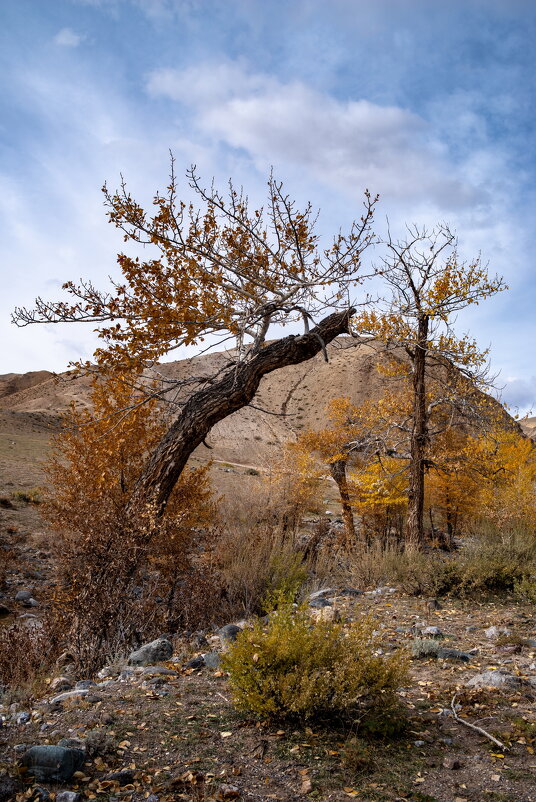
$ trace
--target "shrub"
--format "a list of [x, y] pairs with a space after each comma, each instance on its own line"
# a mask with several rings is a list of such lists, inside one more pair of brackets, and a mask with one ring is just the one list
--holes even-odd
[[223, 666], [229, 673], [234, 702], [237, 708], [265, 719], [328, 719], [335, 716], [339, 719], [362, 718], [371, 710], [391, 706], [395, 691], [406, 678], [406, 661], [404, 655], [383, 656], [375, 654], [374, 626], [372, 620], [364, 619], [345, 630], [341, 624], [322, 621], [313, 625], [306, 607], [295, 609], [287, 604], [271, 614], [267, 626], [258, 619], [251, 629], [244, 630], [223, 658]]
[[32, 489], [13, 491], [11, 494], [11, 498], [15, 501], [24, 503], [37, 505], [41, 503], [42, 499], [42, 490], [39, 488], [30, 488]]

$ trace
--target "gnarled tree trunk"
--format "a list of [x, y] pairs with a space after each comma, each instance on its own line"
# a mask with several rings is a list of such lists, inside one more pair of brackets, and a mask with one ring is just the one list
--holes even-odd
[[342, 514], [345, 530], [345, 545], [348, 548], [355, 544], [356, 535], [354, 519], [347, 479], [346, 468], [346, 460], [341, 459], [329, 464], [330, 471], [333, 478], [337, 485], [341, 501]]
[[224, 376], [209, 387], [194, 393], [185, 404], [180, 414], [160, 442], [139, 479], [129, 506], [130, 510], [139, 505], [152, 504], [157, 515], [162, 515], [169, 497], [185, 466], [190, 455], [205, 438], [215, 424], [250, 403], [254, 397], [263, 376], [283, 367], [301, 363], [317, 355], [325, 346], [338, 336], [348, 332], [349, 320], [355, 309], [329, 315], [307, 334], [283, 338], [264, 347], [249, 361], [244, 361], [229, 369]]

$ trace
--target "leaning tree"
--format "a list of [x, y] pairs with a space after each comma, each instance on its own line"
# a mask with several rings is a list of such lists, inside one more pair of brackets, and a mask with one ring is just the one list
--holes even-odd
[[[123, 180], [115, 193], [103, 188], [109, 221], [123, 232], [124, 240], [132, 245], [132, 252], [117, 255], [122, 278], [112, 282], [110, 291], [98, 290], [90, 280], [64, 284], [69, 300], [50, 302], [37, 298], [34, 309], [16, 308], [12, 320], [21, 327], [32, 323], [95, 322], [102, 344], [95, 352], [93, 363], [77, 364], [79, 370], [149, 377], [161, 357], [182, 346], [213, 347], [234, 341], [233, 359], [214, 376], [168, 381], [146, 396], [166, 398], [174, 388], [179, 411], [153, 453], [149, 455], [136, 487], [131, 504], [150, 504], [160, 515], [191, 453], [204, 439], [215, 424], [252, 401], [263, 376], [278, 369], [303, 362], [324, 351], [333, 339], [349, 330], [355, 287], [365, 279], [360, 258], [374, 239], [371, 228], [376, 198], [365, 192], [363, 213], [346, 234], [338, 233], [326, 245], [315, 231], [316, 217], [310, 203], [301, 211], [283, 190], [282, 184], [270, 176], [266, 206], [251, 210], [247, 197], [230, 183], [225, 195], [213, 187], [203, 188], [193, 167], [187, 173], [187, 181], [197, 203], [181, 201], [172, 159], [170, 181], [165, 193], [154, 196], [154, 213], [150, 214], [132, 197]], [[304, 333], [269, 341], [274, 328], [301, 320]]]

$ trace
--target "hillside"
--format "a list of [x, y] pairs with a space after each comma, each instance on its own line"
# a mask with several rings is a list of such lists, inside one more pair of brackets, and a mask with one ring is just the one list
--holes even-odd
[[[326, 405], [334, 398], [348, 396], [355, 404], [381, 395], [384, 379], [377, 373], [376, 366], [381, 357], [378, 346], [372, 342], [362, 343], [343, 336], [328, 347], [329, 363], [320, 354], [309, 362], [279, 370], [264, 378], [253, 405], [238, 411], [215, 427], [209, 436], [210, 456], [218, 460], [263, 466], [271, 461], [283, 444], [305, 428], [322, 428], [326, 420]], [[91, 382], [86, 378], [74, 378], [68, 373], [55, 376], [45, 371], [21, 375], [11, 374], [0, 378], [0, 435], [12, 432], [20, 435], [46, 431], [57, 424], [59, 415], [73, 402], [79, 406], [87, 406]], [[160, 369], [163, 378], [181, 379], [214, 375], [233, 359], [231, 350], [163, 364]], [[536, 427], [536, 419], [527, 419], [524, 423], [527, 433], [532, 435]], [[195, 456], [201, 458], [207, 457], [207, 449], [202, 445]], [[170, 401], [175, 398], [170, 391]]]

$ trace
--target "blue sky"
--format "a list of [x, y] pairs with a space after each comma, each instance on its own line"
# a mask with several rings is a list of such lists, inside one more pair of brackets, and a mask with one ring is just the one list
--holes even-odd
[[536, 5], [532, 0], [352, 0], [241, 0], [2, 0], [0, 35], [0, 233], [3, 291], [0, 299], [1, 373], [41, 369], [63, 370], [71, 359], [92, 354], [94, 339], [89, 326], [14, 328], [8, 319], [14, 305], [30, 305], [37, 294], [56, 299], [62, 281], [85, 276], [104, 286], [122, 246], [117, 232], [105, 220], [100, 189], [105, 180], [114, 188], [122, 172], [136, 195], [145, 200], [166, 183], [171, 147], [180, 170], [195, 162], [203, 178], [224, 182], [230, 175], [260, 201], [270, 165], [298, 200], [311, 199], [321, 210], [319, 230], [330, 233], [359, 214], [363, 188], [381, 193], [377, 228], [381, 232], [388, 216], [393, 231], [402, 233], [404, 222], [448, 222], [458, 231], [461, 254], [469, 258], [480, 252], [492, 270], [504, 275], [511, 290], [460, 316], [459, 331], [469, 330], [483, 347], [491, 345], [491, 360], [507, 401], [523, 410], [536, 406], [536, 368], [532, 350], [536, 341], [535, 127]]

